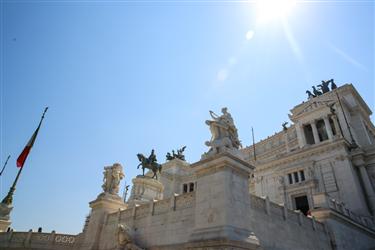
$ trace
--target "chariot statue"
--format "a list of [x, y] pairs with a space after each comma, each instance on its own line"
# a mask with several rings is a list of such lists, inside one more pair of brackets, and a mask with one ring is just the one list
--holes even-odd
[[171, 154], [169, 151], [166, 155], [166, 160], [170, 161], [171, 160], [175, 159], [179, 159], [183, 161], [185, 161], [185, 157], [183, 153], [186, 148], [186, 146], [181, 147], [183, 148], [177, 149], [177, 153], [176, 154], [174, 150], [173, 149]]
[[162, 165], [157, 163], [157, 161], [154, 149], [153, 148], [150, 155], [148, 158], [146, 157], [142, 154], [141, 153], [137, 154], [138, 159], [140, 162], [138, 166], [137, 167], [138, 170], [140, 166], [142, 166], [143, 176], [145, 176], [145, 169], [148, 169], [152, 171], [153, 173], [153, 174], [152, 178], [156, 178], [157, 180], [157, 173], [159, 170], [159, 174], [160, 173], [162, 169]]
[[119, 163], [116, 163], [111, 166], [104, 167], [103, 178], [103, 183], [102, 187], [104, 191], [104, 192], [112, 194], [117, 194], [119, 190], [119, 186], [120, 182], [125, 176], [123, 172], [122, 167]]
[[236, 127], [235, 127], [233, 119], [231, 115], [225, 106], [222, 110], [222, 115], [220, 116], [211, 111], [208, 111], [213, 120], [207, 120], [206, 123], [209, 127], [212, 135], [211, 140], [204, 143], [208, 146], [211, 147], [209, 153], [213, 152], [214, 153], [218, 153], [226, 150], [227, 149], [238, 149], [242, 147], [240, 140], [238, 139], [238, 135]]

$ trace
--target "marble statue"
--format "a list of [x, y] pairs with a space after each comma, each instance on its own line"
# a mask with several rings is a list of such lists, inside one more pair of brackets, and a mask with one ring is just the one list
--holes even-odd
[[122, 167], [119, 163], [116, 163], [111, 166], [108, 166], [104, 168], [103, 176], [103, 183], [102, 187], [104, 191], [104, 192], [112, 194], [117, 194], [119, 190], [119, 186], [120, 182], [125, 176], [123, 172]]
[[233, 119], [231, 115], [225, 107], [221, 110], [223, 115], [219, 116], [212, 111], [209, 111], [211, 116], [213, 120], [207, 120], [206, 123], [209, 127], [212, 135], [211, 140], [204, 143], [208, 146], [211, 147], [209, 153], [218, 153], [226, 150], [227, 149], [238, 149], [242, 146], [239, 139], [238, 140], [238, 135], [236, 127], [235, 127]]
[[158, 164], [157, 161], [154, 149], [153, 148], [150, 155], [148, 158], [146, 157], [142, 154], [137, 154], [138, 159], [140, 162], [138, 166], [137, 165], [137, 170], [141, 165], [142, 167], [143, 173], [143, 177], [145, 174], [144, 172], [146, 168], [152, 170], [153, 174], [152, 178], [156, 178], [157, 180], [157, 172], [159, 171], [160, 174], [162, 168], [161, 164]]
[[117, 249], [130, 250], [138, 250], [142, 248], [140, 248], [134, 244], [131, 234], [131, 230], [128, 226], [120, 224], [118, 224], [117, 230], [116, 235], [117, 233]]

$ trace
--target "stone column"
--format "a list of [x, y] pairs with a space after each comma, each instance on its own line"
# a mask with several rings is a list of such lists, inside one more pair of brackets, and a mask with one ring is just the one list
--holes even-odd
[[296, 127], [297, 137], [300, 148], [303, 148], [306, 144], [306, 140], [303, 128], [303, 125], [301, 123], [297, 123], [295, 127]]
[[368, 174], [365, 166], [363, 165], [361, 165], [357, 168], [359, 168], [361, 178], [364, 185], [365, 190], [367, 199], [370, 207], [371, 212], [374, 216], [375, 212], [375, 193], [373, 188]]
[[316, 122], [314, 121], [310, 123], [312, 124], [311, 125], [314, 139], [315, 144], [319, 143], [320, 141], [318, 131], [316, 126]]
[[340, 137], [341, 135], [341, 129], [337, 119], [337, 117], [338, 116], [335, 115], [331, 116], [331, 118], [333, 121], [336, 133], [336, 137]]
[[[195, 209], [195, 223], [193, 231], [190, 237], [190, 241], [194, 249], [199, 246], [199, 249], [224, 249], [216, 243], [224, 242], [228, 242], [228, 249], [259, 249], [259, 241], [252, 232], [250, 218], [250, 198], [248, 184], [248, 178], [253, 171], [254, 167], [229, 153], [223, 152], [200, 161], [191, 165], [197, 176], [196, 204]], [[217, 244], [217, 248], [211, 246]]]
[[333, 134], [331, 126], [329, 120], [328, 116], [326, 116], [322, 119], [324, 119], [325, 126], [327, 133], [329, 139], [332, 140], [333, 138]]

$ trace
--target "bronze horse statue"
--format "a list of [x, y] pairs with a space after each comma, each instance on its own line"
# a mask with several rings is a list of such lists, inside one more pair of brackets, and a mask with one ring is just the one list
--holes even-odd
[[156, 178], [157, 180], [157, 172], [161, 173], [162, 167], [162, 165], [157, 163], [156, 160], [156, 158], [153, 152], [155, 151], [152, 151], [150, 156], [148, 158], [146, 157], [142, 154], [137, 154], [138, 159], [140, 162], [140, 163], [137, 167], [138, 170], [140, 166], [142, 166], [143, 174], [144, 177], [145, 175], [145, 169], [150, 169], [153, 173], [153, 174], [152, 178]]

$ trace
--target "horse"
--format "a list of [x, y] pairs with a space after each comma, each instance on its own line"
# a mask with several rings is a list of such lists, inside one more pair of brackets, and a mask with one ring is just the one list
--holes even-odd
[[322, 84], [316, 86], [320, 87], [321, 91], [324, 93], [326, 93], [330, 91], [328, 85], [329, 87], [330, 80], [326, 81], [322, 81], [321, 80]]
[[308, 98], [311, 99], [309, 98], [313, 98], [316, 96], [310, 92], [312, 91], [306, 90], [306, 94], [308, 94]]
[[161, 173], [162, 167], [162, 165], [157, 163], [158, 162], [150, 162], [150, 160], [142, 154], [137, 154], [138, 159], [140, 162], [141, 163], [137, 166], [137, 170], [142, 164], [143, 176], [145, 175], [144, 173], [145, 169], [149, 169], [152, 170], [153, 174], [155, 174], [151, 177], [154, 178], [154, 176], [157, 180], [157, 172], [158, 170], [160, 174]]

